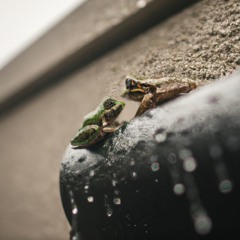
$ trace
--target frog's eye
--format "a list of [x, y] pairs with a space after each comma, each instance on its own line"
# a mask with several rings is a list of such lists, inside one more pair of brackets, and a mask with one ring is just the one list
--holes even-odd
[[115, 100], [110, 98], [108, 98], [108, 99], [104, 101], [103, 105], [105, 109], [109, 109], [113, 107], [114, 105], [115, 107]]
[[133, 80], [129, 78], [127, 78], [125, 84], [126, 84], [126, 88], [128, 89], [132, 89], [136, 87], [137, 85], [136, 81]]

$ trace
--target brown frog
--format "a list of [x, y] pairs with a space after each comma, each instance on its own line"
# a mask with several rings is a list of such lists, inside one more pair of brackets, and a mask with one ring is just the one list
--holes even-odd
[[160, 104], [176, 97], [182, 94], [189, 92], [194, 89], [198, 86], [197, 82], [187, 78], [168, 77], [156, 79], [149, 79], [139, 80], [132, 77], [127, 76], [125, 81], [126, 87], [126, 91], [121, 96], [136, 101], [142, 101], [135, 115], [135, 116], [139, 116], [149, 109], [155, 108], [156, 106]]

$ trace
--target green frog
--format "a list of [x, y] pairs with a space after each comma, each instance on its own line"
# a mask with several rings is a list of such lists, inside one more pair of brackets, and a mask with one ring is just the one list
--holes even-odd
[[160, 104], [176, 97], [182, 94], [189, 92], [194, 89], [198, 86], [197, 82], [187, 78], [168, 77], [156, 79], [149, 79], [139, 80], [128, 76], [125, 81], [126, 87], [126, 91], [122, 95], [122, 97], [141, 102], [141, 103], [137, 111], [135, 116], [139, 116], [149, 109], [155, 108], [156, 106]]
[[78, 131], [75, 137], [70, 141], [73, 148], [87, 148], [93, 145], [100, 140], [104, 138], [107, 133], [112, 133], [119, 129], [120, 125], [114, 125], [114, 122], [125, 106], [125, 103], [111, 97], [106, 97], [95, 110], [87, 115], [84, 119], [84, 121], [81, 127]]

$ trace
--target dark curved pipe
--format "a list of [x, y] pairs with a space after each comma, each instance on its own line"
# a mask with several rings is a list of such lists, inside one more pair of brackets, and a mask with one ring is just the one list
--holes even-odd
[[[76, 236], [84, 240], [155, 239], [224, 239], [234, 239], [235, 235], [239, 236], [240, 196], [240, 108], [239, 104], [240, 100], [240, 74], [237, 73], [229, 78], [204, 87], [156, 109], [147, 112], [142, 116], [133, 120], [124, 126], [116, 133], [110, 136], [91, 149], [72, 149], [68, 147], [62, 162], [60, 177], [60, 186], [63, 205], [67, 217], [73, 228], [72, 237]], [[71, 198], [76, 204], [77, 212], [73, 217], [74, 209], [71, 204]]]

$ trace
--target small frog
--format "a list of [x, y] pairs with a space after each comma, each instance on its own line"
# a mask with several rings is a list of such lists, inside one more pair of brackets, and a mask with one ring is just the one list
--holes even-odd
[[197, 82], [187, 78], [183, 78], [169, 77], [156, 79], [152, 79], [138, 80], [128, 76], [127, 75], [125, 85], [126, 83], [126, 91], [121, 96], [127, 98], [137, 101], [142, 101], [137, 111], [135, 116], [139, 116], [149, 109], [155, 108], [158, 105], [164, 102], [174, 98], [180, 95], [188, 92], [194, 89], [198, 86]]
[[70, 141], [73, 148], [85, 148], [89, 147], [93, 145], [104, 137], [107, 133], [111, 133], [116, 131], [120, 126], [113, 125], [115, 120], [121, 112], [125, 106], [125, 103], [117, 100], [111, 97], [106, 97], [94, 111], [90, 113], [85, 117], [82, 125], [75, 137]]

